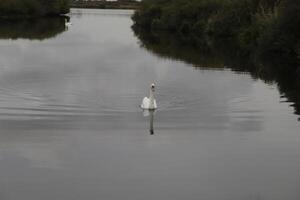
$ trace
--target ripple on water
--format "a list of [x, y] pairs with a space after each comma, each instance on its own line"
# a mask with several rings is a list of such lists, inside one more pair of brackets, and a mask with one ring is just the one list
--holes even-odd
[[[36, 91], [23, 91], [10, 88], [0, 88], [0, 120], [7, 119], [25, 120], [36, 119], [56, 119], [72, 117], [86, 117], [109, 116], [114, 116], [129, 113], [136, 113], [141, 111], [139, 107], [145, 93], [140, 91], [124, 93], [125, 94], [115, 94], [115, 96], [89, 96], [89, 94], [73, 93], [67, 94], [72, 97], [66, 100], [62, 98], [55, 98], [55, 94], [50, 95], [36, 94]], [[200, 97], [188, 98], [184, 96], [176, 95], [164, 90], [158, 93], [156, 97], [159, 106], [158, 111], [173, 111], [182, 110], [199, 105], [204, 103]]]

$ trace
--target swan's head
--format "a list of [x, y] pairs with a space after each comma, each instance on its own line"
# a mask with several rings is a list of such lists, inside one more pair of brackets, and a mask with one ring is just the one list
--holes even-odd
[[152, 82], [151, 87], [152, 92], [156, 91], [155, 90], [155, 84], [153, 83]]

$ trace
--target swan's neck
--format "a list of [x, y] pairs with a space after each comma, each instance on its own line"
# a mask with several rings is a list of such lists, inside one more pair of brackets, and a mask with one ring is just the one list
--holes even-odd
[[149, 100], [150, 101], [149, 104], [150, 104], [149, 107], [150, 109], [154, 109], [154, 93], [151, 89], [150, 91]]

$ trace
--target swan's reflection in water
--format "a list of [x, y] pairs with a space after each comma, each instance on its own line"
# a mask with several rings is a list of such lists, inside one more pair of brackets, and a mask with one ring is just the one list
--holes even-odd
[[156, 111], [152, 110], [150, 112], [149, 110], [150, 120], [149, 118], [150, 122], [150, 128], [149, 126], [150, 135], [154, 135], [154, 130], [153, 126], [154, 118], [154, 112]]
[[143, 113], [144, 117], [149, 117], [149, 125], [150, 123], [149, 129], [150, 135], [154, 135], [154, 124], [153, 126], [154, 122], [154, 118], [155, 110], [144, 110]]

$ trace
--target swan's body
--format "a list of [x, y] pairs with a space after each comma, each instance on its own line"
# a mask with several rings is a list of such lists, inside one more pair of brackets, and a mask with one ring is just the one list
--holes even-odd
[[154, 98], [151, 102], [151, 99], [147, 97], [144, 97], [141, 107], [143, 109], [153, 110], [157, 108], [157, 104], [155, 99]]
[[73, 25], [70, 21], [70, 19], [71, 18], [67, 17], [65, 19], [65, 25], [67, 28]]
[[73, 24], [71, 22], [67, 22], [64, 24], [68, 27], [72, 26]]
[[156, 101], [154, 97], [155, 86], [153, 83], [151, 86], [149, 98], [148, 97], [144, 97], [143, 102], [142, 100], [141, 108], [145, 110], [153, 110], [157, 109], [157, 105]]

